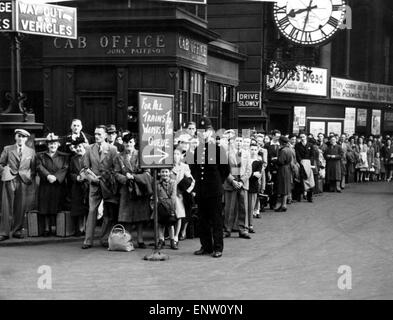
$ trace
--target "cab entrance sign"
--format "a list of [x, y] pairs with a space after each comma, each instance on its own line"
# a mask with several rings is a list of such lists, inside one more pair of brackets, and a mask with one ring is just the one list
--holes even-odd
[[0, 1], [0, 32], [6, 32], [13, 31], [13, 5], [11, 0], [7, 0], [9, 1]]

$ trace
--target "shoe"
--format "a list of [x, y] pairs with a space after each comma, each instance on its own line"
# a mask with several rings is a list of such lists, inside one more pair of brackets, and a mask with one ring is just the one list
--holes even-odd
[[83, 244], [81, 248], [84, 249], [88, 249], [92, 247], [92, 245], [87, 244]]
[[255, 233], [255, 229], [254, 231], [253, 227], [250, 227], [248, 231], [250, 233]]
[[180, 236], [179, 239], [179, 241], [183, 241], [187, 238], [184, 236]]
[[246, 233], [239, 233], [239, 238], [247, 239], [251, 239], [251, 237], [248, 233], [244, 232]]
[[217, 258], [223, 257], [222, 256], [222, 252], [216, 251], [212, 254], [212, 257]]
[[275, 208], [274, 211], [277, 212], [281, 212], [282, 207], [277, 207], [279, 208]]
[[285, 207], [281, 207], [277, 209], [275, 209], [275, 212], [286, 212], [287, 210], [287, 208]]
[[16, 233], [11, 236], [14, 238], [23, 239], [24, 237], [25, 236], [21, 233]]
[[224, 231], [224, 238], [227, 238], [231, 236], [231, 233], [227, 231]]
[[4, 241], [8, 239], [10, 238], [7, 236], [0, 236], [0, 241]]
[[76, 237], [80, 237], [84, 236], [84, 233], [83, 232], [78, 230], [78, 231], [75, 232], [74, 236]]
[[255, 218], [258, 219], [262, 218], [261, 217], [261, 215], [260, 214], [256, 214]]
[[194, 252], [194, 255], [209, 255], [213, 253], [208, 251], [207, 251], [203, 248], [200, 249]]
[[178, 250], [178, 242], [174, 240], [171, 240], [171, 241], [170, 245], [171, 249], [176, 250]]
[[343, 192], [339, 189], [336, 189], [337, 194], [338, 193], [339, 193]]
[[146, 249], [147, 247], [144, 242], [138, 242], [138, 248], [142, 249]]
[[101, 244], [104, 248], [108, 248], [109, 247], [109, 243], [107, 242], [101, 242]]
[[43, 237], [48, 237], [52, 234], [51, 233], [49, 230], [45, 230], [43, 234]]
[[157, 249], [162, 249], [165, 245], [165, 240], [160, 239], [158, 242]]

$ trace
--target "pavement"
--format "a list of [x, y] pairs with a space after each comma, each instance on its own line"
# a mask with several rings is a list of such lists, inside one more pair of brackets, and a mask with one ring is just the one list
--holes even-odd
[[[137, 249], [131, 252], [109, 252], [98, 244], [90, 250], [80, 250], [81, 241], [43, 243], [39, 245], [30, 246], [24, 245], [0, 247], [0, 299], [120, 299], [199, 300], [222, 299], [226, 300], [295, 299], [332, 299], [336, 300], [359, 299], [393, 299], [393, 184], [379, 183], [353, 184], [342, 193], [325, 193], [315, 198], [314, 203], [301, 202], [289, 206], [287, 212], [277, 213], [269, 210], [259, 219], [254, 220], [255, 233], [251, 240], [241, 239], [234, 232], [231, 238], [226, 238], [223, 257], [218, 259], [207, 256], [196, 256], [192, 253], [200, 247], [198, 238], [181, 241], [179, 250], [170, 250], [168, 246], [162, 252], [169, 255], [169, 260], [156, 262], [143, 260], [144, 256], [151, 253], [152, 249]], [[43, 276], [51, 278], [46, 289], [41, 287]], [[339, 286], [346, 275], [346, 289]]]

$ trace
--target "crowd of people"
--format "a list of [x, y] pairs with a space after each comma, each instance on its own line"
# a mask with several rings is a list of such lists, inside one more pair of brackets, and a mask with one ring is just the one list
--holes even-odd
[[[393, 173], [393, 145], [390, 137], [328, 134], [319, 133], [316, 137], [305, 133], [286, 135], [275, 129], [269, 134], [245, 130], [241, 134], [236, 130], [223, 130], [219, 133], [214, 130], [209, 118], [203, 118], [198, 125], [191, 121], [186, 128], [179, 131], [174, 137], [173, 166], [160, 169], [157, 184], [158, 210], [158, 249], [164, 248], [168, 237], [170, 248], [176, 250], [187, 235], [187, 226], [197, 218], [199, 222], [198, 230], [201, 241], [201, 249], [196, 251], [196, 255], [211, 254], [215, 257], [221, 257], [223, 250], [223, 238], [231, 237], [235, 231], [242, 239], [251, 239], [251, 234], [256, 232], [252, 220], [261, 218], [263, 211], [286, 212], [291, 203], [303, 201], [314, 202], [314, 195], [324, 191], [342, 192], [348, 183], [391, 181]], [[0, 156], [0, 172], [3, 184], [0, 224], [0, 241], [23, 237], [24, 218], [26, 211], [36, 208], [45, 221], [44, 237], [54, 234], [56, 214], [62, 210], [69, 210], [75, 222], [76, 236], [84, 236], [83, 250], [92, 247], [97, 220], [102, 212], [102, 221], [100, 238], [102, 246], [108, 246], [108, 237], [114, 224], [120, 223], [131, 233], [135, 227], [137, 248], [147, 248], [144, 239], [144, 230], [152, 217], [153, 178], [150, 169], [141, 169], [136, 137], [133, 133], [117, 131], [115, 125], [100, 125], [95, 128], [94, 137], [82, 131], [82, 121], [74, 118], [71, 125], [71, 133], [63, 139], [53, 133], [46, 135], [46, 151], [36, 152], [25, 144], [31, 134], [23, 129], [15, 129], [15, 144], [5, 147]], [[30, 196], [37, 193], [36, 203]]]

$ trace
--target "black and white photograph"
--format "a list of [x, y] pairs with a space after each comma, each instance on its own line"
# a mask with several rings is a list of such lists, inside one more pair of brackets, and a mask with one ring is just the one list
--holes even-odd
[[139, 302], [140, 318], [249, 318], [252, 302], [271, 300], [392, 300], [393, 292], [393, 0], [0, 0], [0, 300], [120, 300]]

